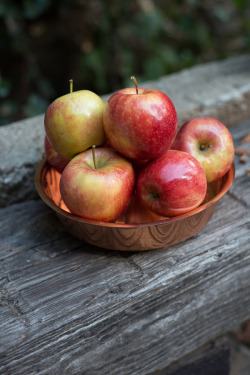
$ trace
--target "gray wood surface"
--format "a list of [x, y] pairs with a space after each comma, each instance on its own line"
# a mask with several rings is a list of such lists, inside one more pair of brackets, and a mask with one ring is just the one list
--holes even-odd
[[[250, 180], [245, 171], [250, 164], [240, 164], [236, 155], [236, 178], [229, 192], [219, 203], [213, 217], [206, 227], [194, 237], [180, 244], [168, 248], [138, 253], [107, 251], [82, 243], [65, 232], [54, 213], [40, 200], [33, 200], [0, 209], [0, 374], [21, 375], [33, 374], [146, 375], [164, 368], [214, 338], [228, 331], [240, 322], [250, 317], [250, 217], [249, 213], [250, 197]], [[236, 146], [250, 128], [250, 122], [231, 128]]]

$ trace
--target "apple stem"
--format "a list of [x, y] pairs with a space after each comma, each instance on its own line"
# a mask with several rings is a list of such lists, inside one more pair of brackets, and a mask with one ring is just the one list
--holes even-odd
[[133, 76], [131, 76], [131, 81], [132, 79], [135, 85], [136, 90], [136, 94], [138, 94], [138, 84], [136, 78]]
[[94, 144], [92, 147], [92, 152], [93, 160], [94, 168], [97, 169], [96, 166], [95, 150], [96, 146]]
[[70, 86], [70, 93], [74, 92], [73, 91], [73, 79], [71, 79], [69, 80]]

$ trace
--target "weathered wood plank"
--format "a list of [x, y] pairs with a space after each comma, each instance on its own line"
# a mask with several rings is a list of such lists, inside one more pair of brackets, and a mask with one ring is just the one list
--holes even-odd
[[[1, 296], [0, 319], [0, 373], [13, 375], [40, 374], [74, 374], [109, 375], [148, 374], [165, 367], [231, 328], [237, 323], [250, 317], [249, 279], [250, 275], [250, 228], [249, 205], [250, 178], [246, 174], [246, 167], [236, 158], [236, 179], [230, 191], [220, 202], [212, 219], [206, 227], [194, 237], [182, 243], [169, 248], [139, 253], [124, 253], [99, 249], [83, 243], [67, 234], [53, 213], [40, 201], [32, 201], [0, 209], [0, 286]], [[232, 129], [236, 145], [248, 128], [249, 122]]]

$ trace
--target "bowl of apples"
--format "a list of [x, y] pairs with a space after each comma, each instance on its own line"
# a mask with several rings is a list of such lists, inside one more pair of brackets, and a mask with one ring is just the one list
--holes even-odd
[[66, 230], [79, 239], [96, 246], [113, 250], [133, 251], [150, 250], [169, 246], [189, 238], [204, 228], [213, 215], [217, 203], [229, 189], [234, 179], [234, 149], [231, 135], [226, 126], [216, 119], [208, 118], [197, 118], [189, 120], [177, 131], [177, 117], [174, 105], [166, 94], [157, 90], [139, 88], [134, 77], [135, 87], [119, 90], [109, 98], [105, 105], [97, 94], [84, 90], [74, 92], [70, 83], [70, 93], [55, 100], [48, 108], [45, 115], [45, 156], [37, 167], [35, 177], [36, 188], [42, 200], [55, 211]]

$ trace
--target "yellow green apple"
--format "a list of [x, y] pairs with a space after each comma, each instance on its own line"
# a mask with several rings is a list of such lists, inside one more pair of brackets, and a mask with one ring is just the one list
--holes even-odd
[[46, 134], [53, 148], [63, 157], [70, 159], [79, 153], [84, 151], [94, 144], [98, 146], [102, 145], [106, 142], [106, 137], [103, 126], [103, 115], [104, 103], [100, 97], [93, 92], [86, 90], [81, 90], [79, 91], [71, 92], [58, 98], [50, 104], [45, 114], [44, 124]]

